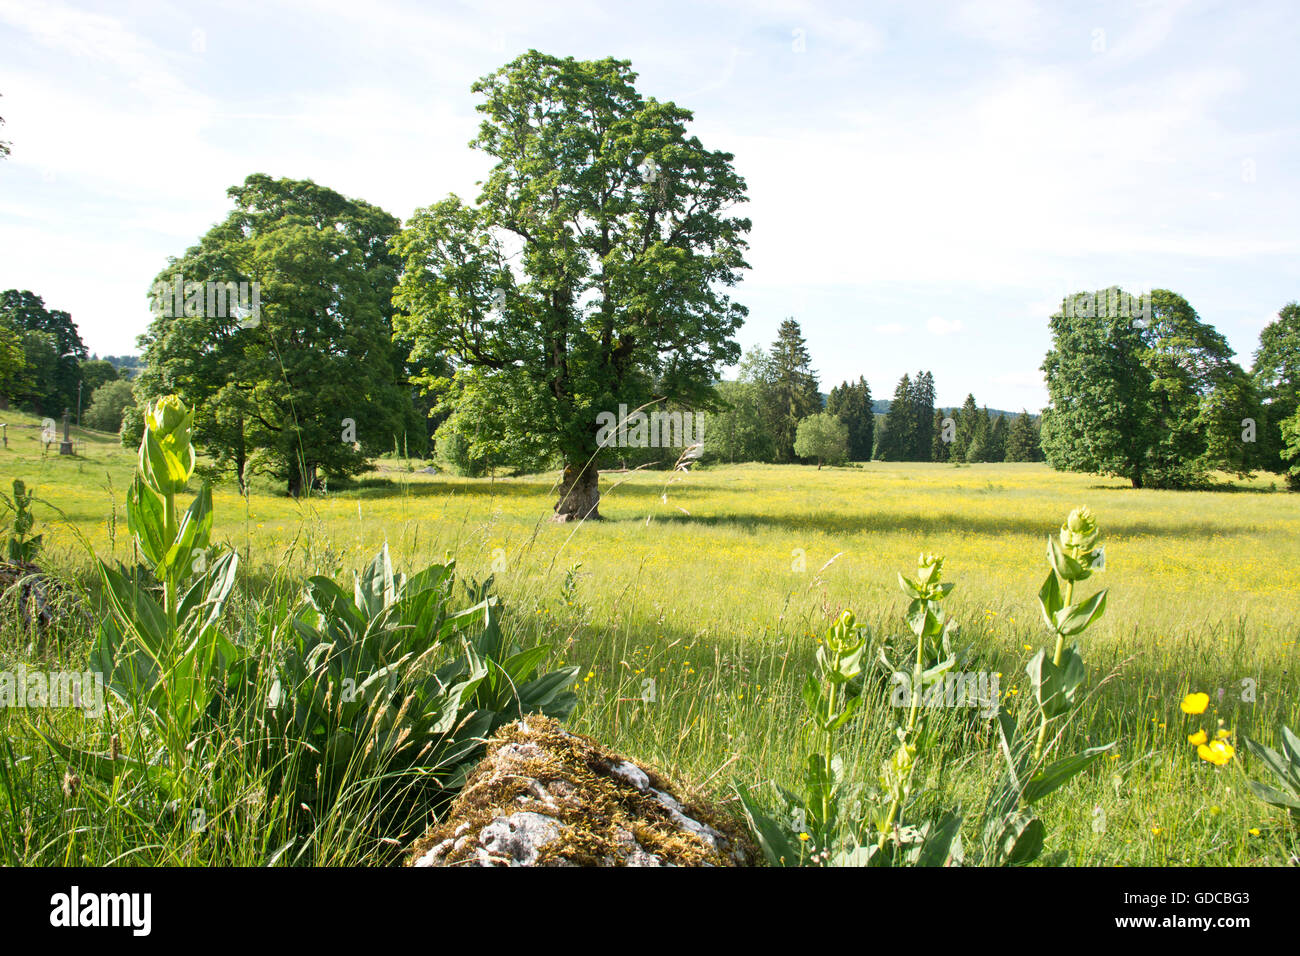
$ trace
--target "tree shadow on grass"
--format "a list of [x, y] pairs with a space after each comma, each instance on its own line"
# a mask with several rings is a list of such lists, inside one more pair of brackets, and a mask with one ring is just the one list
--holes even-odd
[[1275, 488], [1263, 487], [1249, 487], [1227, 483], [1209, 483], [1201, 485], [1196, 485], [1183, 488], [1165, 489], [1161, 488], [1134, 488], [1129, 485], [1088, 485], [1088, 491], [1136, 492], [1143, 491], [1152, 491], [1178, 493], [1197, 492], [1209, 492], [1225, 494], [1277, 494], [1286, 493], [1286, 487], [1280, 486]]
[[[396, 482], [382, 485], [376, 484], [338, 489], [338, 498], [383, 499], [402, 497], [434, 498], [464, 496], [521, 498], [536, 497], [553, 504], [558, 488], [555, 482], [507, 480], [495, 482], [478, 480], [470, 483], [461, 483], [445, 481], [427, 481], [413, 482], [403, 486]], [[602, 488], [602, 504], [612, 492], [619, 498], [651, 499], [660, 497], [662, 487], [655, 485], [626, 483], [614, 488]]]
[[[866, 533], [919, 532], [930, 535], [975, 534], [995, 536], [1023, 535], [1043, 536], [1057, 532], [1060, 522], [1049, 517], [1039, 520], [992, 516], [988, 517], [965, 515], [954, 512], [904, 513], [894, 512], [849, 516], [823, 512], [802, 514], [798, 513], [706, 516], [678, 514], [656, 516], [656, 520], [674, 524], [754, 530], [773, 528], [797, 532], [819, 532], [834, 535]], [[1106, 521], [1105, 532], [1113, 535], [1179, 537], [1200, 535], [1209, 532], [1227, 536], [1250, 535], [1252, 531], [1238, 527], [1191, 522], [1162, 524], [1128, 520], [1119, 516]]]

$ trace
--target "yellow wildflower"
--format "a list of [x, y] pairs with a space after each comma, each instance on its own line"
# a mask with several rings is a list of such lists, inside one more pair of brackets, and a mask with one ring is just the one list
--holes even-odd
[[1235, 751], [1231, 745], [1222, 740], [1215, 740], [1207, 744], [1198, 746], [1198, 757], [1219, 767], [1230, 761]]

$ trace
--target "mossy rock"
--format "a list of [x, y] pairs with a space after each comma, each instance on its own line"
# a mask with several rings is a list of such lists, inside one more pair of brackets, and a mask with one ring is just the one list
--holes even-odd
[[591, 738], [569, 733], [553, 719], [531, 716], [506, 726], [489, 742], [485, 758], [473, 771], [445, 817], [411, 847], [408, 866], [741, 866], [754, 864], [758, 856], [744, 831], [736, 822], [694, 800], [685, 799], [657, 772], [609, 751]]

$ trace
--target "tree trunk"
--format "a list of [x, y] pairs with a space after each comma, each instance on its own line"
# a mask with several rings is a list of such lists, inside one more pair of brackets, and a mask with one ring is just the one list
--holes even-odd
[[555, 506], [554, 521], [563, 522], [586, 519], [593, 520], [602, 520], [598, 508], [599, 501], [598, 472], [594, 461], [584, 465], [565, 464], [559, 488], [559, 500]]
[[290, 460], [290, 471], [288, 479], [288, 493], [290, 497], [297, 498], [309, 493], [316, 484], [316, 465], [311, 463], [304, 464], [299, 460], [295, 458]]

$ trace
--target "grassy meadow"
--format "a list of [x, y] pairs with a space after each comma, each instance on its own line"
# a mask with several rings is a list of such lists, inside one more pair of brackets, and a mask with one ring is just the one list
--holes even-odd
[[[1056, 472], [1040, 464], [949, 465], [875, 462], [840, 468], [722, 464], [684, 473], [648, 471], [602, 475], [602, 521], [566, 526], [550, 522], [554, 476], [466, 479], [425, 472], [423, 463], [384, 459], [362, 478], [298, 502], [257, 481], [246, 498], [231, 484], [216, 488], [214, 539], [241, 552], [238, 619], [309, 573], [347, 581], [387, 542], [396, 565], [409, 572], [450, 553], [469, 577], [493, 575], [511, 630], [551, 644], [553, 661], [582, 667], [572, 728], [661, 769], [687, 787], [734, 806], [730, 783], [793, 783], [806, 749], [800, 688], [828, 622], [850, 607], [879, 642], [906, 631], [897, 572], [911, 573], [922, 550], [945, 555], [944, 579], [957, 583], [945, 609], [962, 624], [958, 644], [973, 646], [979, 667], [998, 671], [1010, 708], [1024, 689], [1024, 661], [1048, 640], [1035, 597], [1046, 572], [1045, 543], [1073, 506], [1088, 504], [1101, 522], [1108, 567], [1095, 581], [1111, 590], [1106, 614], [1083, 637], [1091, 692], [1067, 730], [1081, 747], [1116, 741], [1114, 753], [1043, 803], [1048, 849], [1073, 865], [1295, 864], [1300, 838], [1294, 823], [1250, 794], [1245, 779], [1269, 779], [1243, 752], [1222, 768], [1199, 760], [1186, 737], [1199, 728], [1244, 732], [1271, 745], [1281, 722], [1300, 727], [1295, 678], [1300, 659], [1300, 496], [1277, 490], [1270, 475], [1213, 492], [1133, 491], [1124, 481]], [[130, 809], [92, 812], [61, 784], [68, 768], [34, 737], [28, 722], [55, 721], [64, 737], [92, 741], [104, 732], [79, 714], [48, 716], [0, 709], [0, 731], [12, 751], [8, 830], [15, 842], [6, 863], [268, 863], [275, 847], [256, 836], [267, 821], [232, 815], [224, 843]], [[0, 452], [2, 488], [21, 477], [36, 494], [44, 565], [97, 601], [89, 551], [132, 561], [123, 501], [136, 461], [112, 436], [80, 431], [77, 457], [43, 453], [36, 419], [7, 411], [8, 447]], [[953, 711], [936, 722], [946, 757], [924, 764], [921, 797], [978, 808], [1001, 766], [991, 722], [973, 712]], [[843, 747], [849, 779], [871, 786], [892, 746], [895, 717], [882, 691], [852, 727]], [[93, 635], [89, 627], [67, 627], [62, 641], [36, 645], [9, 620], [0, 634], [0, 667], [83, 667]], [[344, 863], [371, 860], [372, 843], [330, 830], [299, 862]], [[1211, 695], [1202, 719], [1181, 713], [1178, 702], [1195, 690]]]

